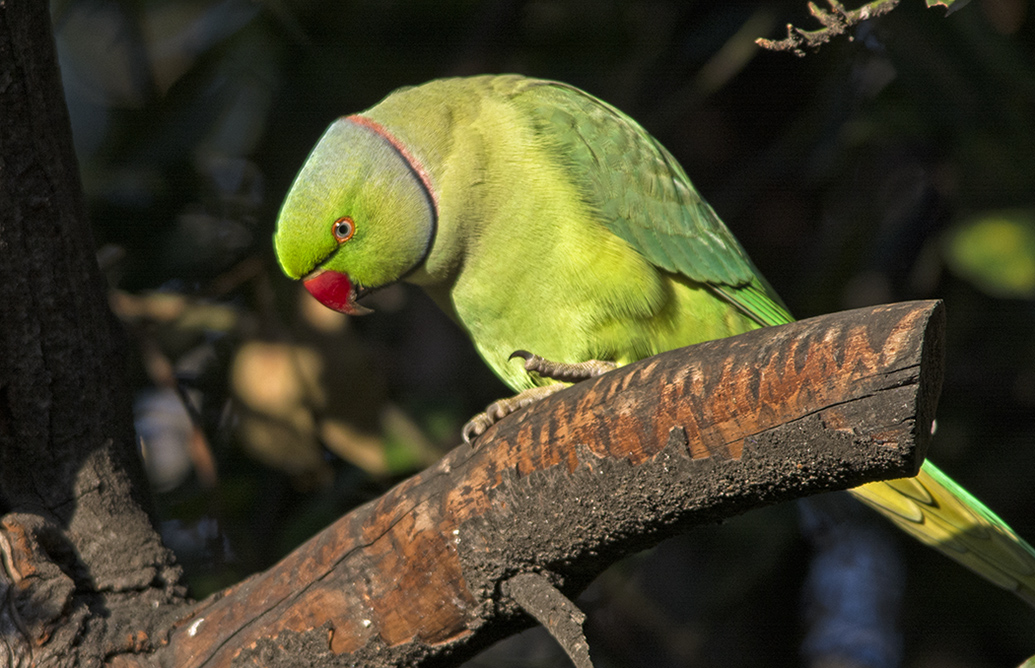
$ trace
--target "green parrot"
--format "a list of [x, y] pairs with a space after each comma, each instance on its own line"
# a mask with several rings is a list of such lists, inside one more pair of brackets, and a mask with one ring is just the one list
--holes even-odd
[[[513, 75], [445, 79], [398, 90], [367, 111], [338, 119], [327, 129], [298, 174], [280, 211], [273, 241], [281, 268], [327, 307], [354, 315], [370, 311], [356, 301], [369, 292], [403, 280], [422, 287], [469, 335], [482, 358], [518, 396], [493, 405], [464, 428], [465, 440], [477, 436], [496, 419], [573, 381], [668, 350], [794, 320], [712, 208], [704, 202], [675, 158], [636, 122], [612, 106], [568, 84]], [[915, 478], [870, 483], [849, 491], [918, 539], [1035, 606], [1035, 551], [991, 511], [928, 461]]]

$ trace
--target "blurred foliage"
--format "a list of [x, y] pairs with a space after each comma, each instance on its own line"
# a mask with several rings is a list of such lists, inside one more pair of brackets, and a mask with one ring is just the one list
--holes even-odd
[[945, 251], [946, 264], [955, 272], [992, 296], [1007, 298], [1035, 298], [1035, 211], [1010, 211], [1002, 212], [988, 211], [979, 218], [960, 222], [948, 230]]
[[[332, 118], [367, 108], [394, 88], [441, 76], [510, 71], [569, 81], [635, 116], [674, 153], [796, 313], [804, 316], [878, 302], [937, 297], [947, 300], [949, 319], [947, 372], [932, 457], [1030, 539], [1035, 537], [1035, 305], [1032, 300], [1035, 179], [1035, 18], [1026, 0], [977, 0], [951, 14], [910, 1], [805, 59], [759, 51], [753, 40], [808, 21], [805, 2], [691, 2], [684, 0], [261, 0], [53, 0], [53, 14], [61, 64], [100, 260], [112, 287], [112, 305], [132, 335], [130, 378], [138, 391], [138, 425], [167, 543], [176, 550], [199, 597], [263, 568], [345, 511], [373, 497], [457, 443], [462, 421], [507, 390], [483, 367], [461, 332], [420, 293], [403, 285], [373, 297], [374, 315], [352, 320], [321, 308], [278, 272], [269, 241], [280, 200], [309, 150]], [[1035, 651], [1035, 613], [942, 557], [887, 530], [858, 507], [835, 509], [843, 530], [789, 504], [702, 529], [618, 564], [583, 596], [596, 660], [600, 666], [767, 665], [1015, 666]], [[489, 650], [475, 665], [560, 666], [567, 663], [541, 631], [531, 631]]]

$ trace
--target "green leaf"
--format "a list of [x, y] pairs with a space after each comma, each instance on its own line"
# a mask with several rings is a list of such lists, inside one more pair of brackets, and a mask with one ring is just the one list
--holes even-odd
[[947, 264], [952, 271], [993, 296], [1011, 298], [1035, 298], [1035, 211], [1028, 209], [986, 212], [955, 225], [947, 233], [943, 250]]
[[936, 6], [942, 6], [946, 7], [946, 16], [960, 9], [970, 2], [967, 0], [926, 0], [927, 7], [930, 8]]

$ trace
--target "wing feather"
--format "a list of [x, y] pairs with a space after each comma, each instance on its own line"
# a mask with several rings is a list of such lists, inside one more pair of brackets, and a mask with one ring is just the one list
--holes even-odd
[[747, 256], [745, 251], [708, 203], [703, 200], [675, 158], [635, 121], [610, 105], [582, 91], [562, 83], [543, 81], [519, 87], [514, 96], [515, 103], [526, 105], [536, 133], [566, 165], [587, 204], [598, 213], [602, 223], [659, 268], [706, 285], [762, 326], [789, 323], [793, 318]]

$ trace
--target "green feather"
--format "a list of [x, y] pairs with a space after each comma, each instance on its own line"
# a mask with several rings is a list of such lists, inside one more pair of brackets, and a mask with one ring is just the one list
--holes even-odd
[[601, 222], [658, 267], [705, 284], [761, 326], [784, 324], [794, 320], [776, 294], [760, 275], [743, 248], [706, 201], [702, 199], [675, 158], [633, 120], [610, 105], [574, 87], [554, 82], [544, 82], [523, 88], [513, 101], [527, 109], [537, 132], [549, 142], [553, 155], [568, 167], [586, 203], [598, 213]]
[[739, 287], [755, 281], [757, 272], [743, 249], [712, 209], [700, 196], [672, 155], [631, 119], [613, 107], [573, 87], [553, 82], [542, 82], [537, 86], [525, 88], [513, 101], [527, 111], [538, 134], [547, 141], [555, 158], [567, 166], [586, 203], [600, 214], [600, 221], [612, 232], [633, 246], [655, 265], [670, 272], [682, 274], [696, 281]]

